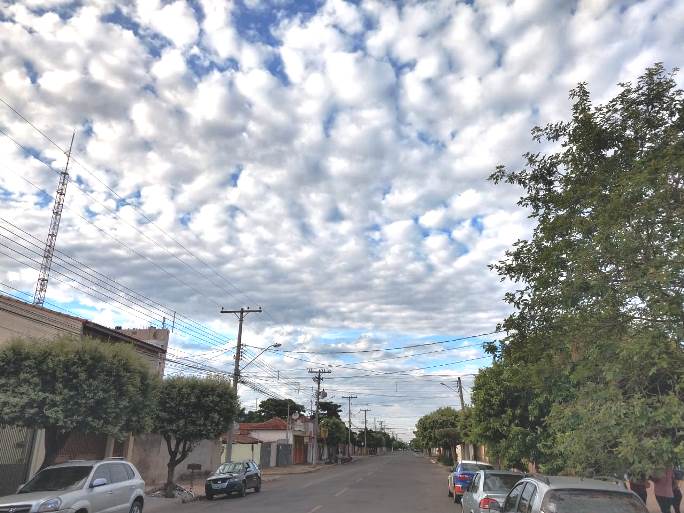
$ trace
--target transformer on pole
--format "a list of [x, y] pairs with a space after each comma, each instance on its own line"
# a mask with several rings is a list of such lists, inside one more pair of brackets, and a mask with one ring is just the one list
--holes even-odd
[[68, 168], [74, 140], [75, 132], [73, 132], [69, 149], [65, 154], [67, 158], [64, 169], [60, 175], [53, 208], [53, 213], [44, 251], [34, 296], [33, 304], [42, 306], [44, 302], [56, 241], [60, 223], [67, 186], [69, 179]]

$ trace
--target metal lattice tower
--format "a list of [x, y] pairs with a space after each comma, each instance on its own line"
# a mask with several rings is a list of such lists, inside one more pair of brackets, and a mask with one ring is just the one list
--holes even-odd
[[44, 251], [38, 279], [35, 290], [33, 304], [42, 306], [44, 302], [45, 298], [51, 265], [61, 218], [66, 191], [69, 180], [68, 168], [75, 134], [73, 133], [69, 149], [65, 154], [67, 158], [64, 169], [60, 176], [55, 198], [53, 209], [53, 213]]

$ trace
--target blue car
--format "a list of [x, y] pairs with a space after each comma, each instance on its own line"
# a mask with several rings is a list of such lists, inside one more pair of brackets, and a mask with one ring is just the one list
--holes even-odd
[[449, 475], [448, 480], [448, 496], [454, 498], [454, 502], [460, 503], [463, 495], [470, 485], [475, 474], [481, 470], [494, 470], [493, 466], [488, 464], [475, 461], [464, 460], [458, 463]]

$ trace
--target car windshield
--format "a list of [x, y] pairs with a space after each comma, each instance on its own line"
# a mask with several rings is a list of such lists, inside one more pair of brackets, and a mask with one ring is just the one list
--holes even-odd
[[462, 463], [460, 466], [460, 471], [465, 472], [476, 472], [480, 470], [490, 470], [494, 468], [490, 465], [484, 464]]
[[216, 473], [219, 474], [233, 473], [237, 473], [241, 471], [243, 467], [243, 463], [238, 463], [232, 462], [234, 463], [225, 463], [219, 467]]
[[645, 506], [636, 496], [627, 493], [602, 490], [589, 490], [577, 489], [575, 490], [551, 490], [544, 498], [542, 510], [547, 513], [647, 513]]
[[522, 477], [522, 475], [508, 474], [486, 474], [483, 489], [486, 492], [506, 492], [512, 488]]
[[19, 493], [24, 493], [50, 491], [69, 491], [81, 488], [84, 484], [92, 469], [92, 466], [70, 466], [66, 467], [47, 468], [40, 472], [27, 483], [22, 488]]

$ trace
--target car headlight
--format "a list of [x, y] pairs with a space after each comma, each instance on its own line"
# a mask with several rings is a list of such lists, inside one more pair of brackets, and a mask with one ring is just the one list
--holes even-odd
[[38, 512], [51, 512], [59, 510], [62, 504], [61, 498], [52, 498], [43, 502], [39, 507]]

